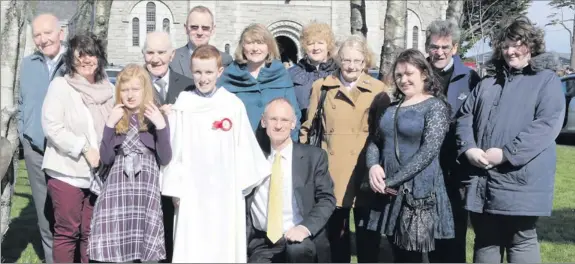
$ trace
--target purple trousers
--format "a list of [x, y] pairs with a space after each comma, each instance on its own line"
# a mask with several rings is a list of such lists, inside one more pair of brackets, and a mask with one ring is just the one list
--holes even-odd
[[54, 263], [74, 263], [76, 251], [79, 243], [80, 259], [82, 263], [88, 263], [89, 261], [87, 254], [88, 241], [90, 233], [90, 223], [94, 204], [96, 196], [91, 193], [88, 189], [81, 189], [54, 178], [48, 178], [48, 192], [52, 199], [53, 205], [55, 222], [54, 227], [53, 252]]

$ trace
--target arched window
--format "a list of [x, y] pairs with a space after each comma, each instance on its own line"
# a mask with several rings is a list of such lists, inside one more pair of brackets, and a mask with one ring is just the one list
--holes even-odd
[[135, 16], [132, 20], [132, 46], [139, 46], [139, 27], [140, 27], [139, 23], [139, 19], [136, 17]]
[[148, 2], [146, 6], [146, 32], [152, 32], [156, 30], [156, 7], [155, 3], [151, 2]]
[[416, 26], [413, 27], [412, 38], [412, 48], [418, 49], [419, 47], [419, 28]]
[[163, 20], [163, 31], [169, 33], [170, 31], [170, 23], [169, 19], [165, 18]]

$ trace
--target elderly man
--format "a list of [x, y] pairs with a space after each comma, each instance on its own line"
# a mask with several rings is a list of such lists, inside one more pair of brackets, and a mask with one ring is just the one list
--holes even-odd
[[273, 165], [271, 177], [265, 180], [248, 198], [249, 230], [251, 230], [248, 242], [248, 262], [261, 262], [308, 263], [315, 262], [330, 263], [330, 250], [327, 234], [325, 227], [335, 208], [335, 197], [333, 191], [333, 182], [329, 173], [327, 153], [320, 148], [296, 143], [291, 140], [290, 133], [296, 126], [296, 116], [293, 106], [284, 98], [273, 99], [266, 107], [262, 118], [261, 124], [270, 140], [270, 149], [267, 154], [269, 163]]
[[[201, 45], [208, 44], [212, 35], [215, 33], [215, 27], [213, 14], [207, 7], [201, 6], [194, 6], [188, 14], [186, 23], [184, 26], [189, 39], [189, 42], [184, 46], [177, 49], [175, 54], [175, 58], [170, 65], [171, 69], [181, 74], [193, 79], [192, 73], [190, 69], [190, 57], [195, 48]], [[233, 60], [229, 54], [220, 51], [220, 53], [224, 67], [228, 66]]]
[[[168, 33], [164, 32], [152, 32], [147, 35], [143, 51], [146, 68], [151, 75], [155, 93], [154, 96], [159, 105], [162, 105], [162, 110], [167, 110], [176, 100], [181, 91], [193, 89], [193, 80], [174, 71], [169, 69], [169, 64], [174, 57], [174, 50]], [[171, 262], [171, 258], [173, 249], [173, 237], [174, 209], [171, 198], [166, 196], [162, 196], [162, 207], [164, 220], [165, 240], [166, 244], [167, 262]]]
[[63, 66], [62, 54], [67, 50], [62, 44], [64, 34], [57, 17], [51, 14], [40, 14], [32, 22], [33, 41], [37, 48], [37, 51], [23, 59], [20, 68], [20, 88], [18, 118], [18, 127], [20, 139], [23, 147], [25, 161], [37, 215], [45, 261], [49, 264], [53, 262], [52, 252], [53, 236], [51, 231], [52, 207], [47, 195], [46, 175], [41, 169], [45, 146], [45, 137], [41, 123], [41, 112], [43, 101], [50, 83], [54, 77], [63, 76]]
[[[452, 117], [461, 106], [471, 91], [479, 81], [479, 77], [477, 73], [464, 65], [457, 53], [458, 45], [460, 38], [460, 32], [458, 27], [450, 22], [443, 20], [432, 21], [426, 31], [426, 48], [429, 55], [428, 59], [439, 79], [452, 111]], [[436, 241], [436, 251], [429, 253], [429, 261], [434, 262], [462, 263], [466, 261], [465, 251], [466, 247], [467, 213], [463, 208], [462, 197], [460, 193], [461, 182], [457, 161], [457, 147], [454, 134], [455, 130], [453, 125], [445, 139], [441, 152], [440, 160], [444, 173], [444, 177], [453, 212], [455, 225], [455, 239]]]

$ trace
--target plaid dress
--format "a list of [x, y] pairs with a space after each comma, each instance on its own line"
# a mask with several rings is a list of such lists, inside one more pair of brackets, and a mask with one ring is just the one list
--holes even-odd
[[137, 126], [137, 122], [132, 122], [126, 138], [117, 152], [114, 163], [106, 180], [102, 192], [95, 203], [91, 225], [91, 232], [88, 249], [89, 259], [104, 262], [128, 262], [136, 260], [146, 261], [158, 261], [166, 258], [166, 253], [164, 241], [164, 230], [160, 200], [159, 175], [159, 167], [154, 153], [148, 149], [141, 143]]

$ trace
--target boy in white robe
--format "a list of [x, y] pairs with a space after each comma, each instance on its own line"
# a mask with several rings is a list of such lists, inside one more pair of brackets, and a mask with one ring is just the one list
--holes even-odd
[[171, 142], [173, 149], [173, 157], [171, 163], [164, 168], [162, 191], [163, 195], [172, 196], [176, 205], [174, 233], [174, 249], [172, 262], [177, 263], [243, 263], [247, 261], [245, 197], [270, 174], [271, 168], [259, 146], [250, 125], [245, 108], [241, 100], [227, 90], [216, 87], [216, 81], [223, 71], [222, 62], [219, 51], [211, 45], [204, 45], [197, 48], [191, 56], [191, 68], [197, 89], [180, 93], [176, 102], [171, 108], [168, 118], [172, 133]]

